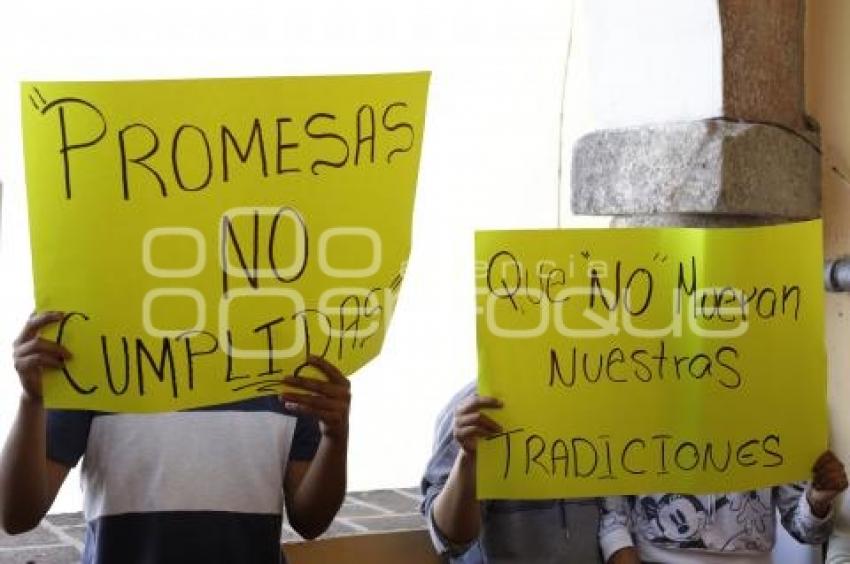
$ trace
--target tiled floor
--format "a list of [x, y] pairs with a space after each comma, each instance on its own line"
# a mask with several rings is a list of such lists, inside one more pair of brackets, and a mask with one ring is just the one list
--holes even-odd
[[[418, 510], [420, 498], [418, 487], [401, 489], [354, 492], [349, 494], [335, 521], [323, 537], [330, 537], [378, 532], [422, 529], [426, 525]], [[81, 513], [49, 515], [37, 529], [21, 535], [11, 536], [0, 533], [0, 564], [69, 564], [79, 562], [85, 533], [85, 525]], [[300, 538], [288, 526], [284, 526], [282, 533], [283, 542]]]

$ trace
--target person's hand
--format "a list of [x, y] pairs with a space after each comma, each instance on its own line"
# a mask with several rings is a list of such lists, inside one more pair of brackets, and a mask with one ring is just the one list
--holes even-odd
[[42, 329], [61, 320], [64, 314], [58, 312], [46, 312], [41, 314], [34, 313], [30, 316], [19, 336], [14, 342], [14, 365], [23, 388], [24, 398], [38, 403], [42, 402], [42, 376], [45, 368], [61, 368], [64, 362], [71, 357], [70, 352], [59, 344], [41, 338], [39, 334]]
[[607, 564], [641, 564], [641, 561], [635, 548], [631, 546], [625, 547], [618, 550], [608, 559]]
[[502, 427], [481, 410], [485, 408], [501, 408], [503, 404], [500, 400], [490, 397], [485, 397], [474, 394], [460, 403], [455, 412], [453, 426], [453, 437], [460, 444], [462, 452], [469, 456], [475, 456], [479, 439], [489, 437], [502, 431]]
[[823, 518], [829, 513], [834, 499], [849, 486], [843, 463], [830, 451], [826, 451], [816, 461], [813, 468], [813, 474], [812, 485], [808, 492], [807, 497], [809, 503], [816, 516]]
[[315, 380], [295, 375], [283, 379], [284, 384], [302, 392], [284, 392], [281, 396], [285, 408], [297, 414], [311, 416], [319, 419], [322, 436], [334, 439], [347, 439], [350, 402], [351, 400], [350, 383], [334, 365], [320, 357], [310, 356], [306, 364], [319, 370], [328, 381]]
[[636, 548], [632, 546], [627, 546], [622, 548], [613, 554], [611, 556], [608, 560], [608, 564], [640, 564], [640, 559]]

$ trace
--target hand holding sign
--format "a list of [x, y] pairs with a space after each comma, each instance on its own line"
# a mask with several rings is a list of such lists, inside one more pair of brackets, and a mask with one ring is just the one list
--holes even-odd
[[351, 397], [350, 383], [336, 367], [320, 357], [309, 357], [305, 365], [314, 367], [322, 373], [327, 381], [314, 380], [298, 375], [288, 376], [282, 381], [289, 387], [299, 391], [301, 393], [287, 392], [280, 395], [285, 407], [297, 414], [314, 417], [319, 420], [323, 436], [335, 439], [346, 439], [348, 434], [348, 421]]
[[21, 382], [25, 398], [38, 402], [42, 402], [43, 390], [42, 380], [45, 370], [61, 368], [66, 360], [71, 359], [71, 353], [63, 347], [40, 336], [41, 330], [60, 321], [64, 316], [58, 312], [47, 312], [42, 314], [33, 313], [27, 321], [20, 335], [14, 342], [14, 365]]
[[815, 515], [821, 518], [826, 517], [832, 505], [833, 500], [848, 487], [848, 481], [843, 463], [830, 450], [820, 456], [814, 464], [811, 488], [807, 494], [809, 503]]
[[501, 426], [481, 410], [488, 409], [497, 409], [503, 406], [502, 402], [495, 398], [478, 396], [478, 394], [474, 394], [463, 400], [456, 410], [453, 422], [453, 437], [460, 445], [463, 453], [468, 456], [473, 456], [476, 452], [479, 439], [493, 436], [502, 431]]

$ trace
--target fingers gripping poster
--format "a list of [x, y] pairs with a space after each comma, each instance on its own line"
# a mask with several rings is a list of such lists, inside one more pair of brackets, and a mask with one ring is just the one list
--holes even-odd
[[23, 83], [22, 108], [34, 281], [38, 311], [58, 310], [66, 314], [50, 335], [74, 354], [62, 369], [46, 375], [44, 385], [47, 406], [138, 412], [176, 410], [280, 393], [282, 377], [301, 371], [309, 355], [322, 356], [349, 375], [379, 353], [405, 273], [423, 129], [429, 73], [391, 75], [82, 83]]
[[661, 492], [702, 493], [745, 490], [808, 478], [815, 459], [827, 448], [827, 432], [821, 224], [815, 221], [774, 227], [735, 229], [642, 229], [505, 231], [479, 232], [476, 237], [479, 376], [479, 393], [501, 399], [505, 407], [487, 413], [501, 425], [503, 431], [478, 443], [478, 495], [482, 498], [554, 498]]

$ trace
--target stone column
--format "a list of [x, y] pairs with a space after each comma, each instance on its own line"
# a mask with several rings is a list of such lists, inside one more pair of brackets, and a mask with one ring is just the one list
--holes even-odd
[[[574, 214], [615, 216], [613, 226], [725, 226], [766, 224], [820, 217], [820, 155], [816, 128], [803, 114], [803, 46], [804, 0], [701, 0], [716, 5], [722, 37], [716, 38], [722, 69], [712, 86], [722, 97], [720, 114], [694, 120], [631, 125], [620, 128], [595, 130], [581, 137], [574, 146], [571, 173], [571, 204]], [[646, 61], [647, 65], [664, 65], [664, 60]], [[712, 66], [710, 61], [693, 61], [694, 65]], [[647, 17], [664, 18], [662, 13]]]

